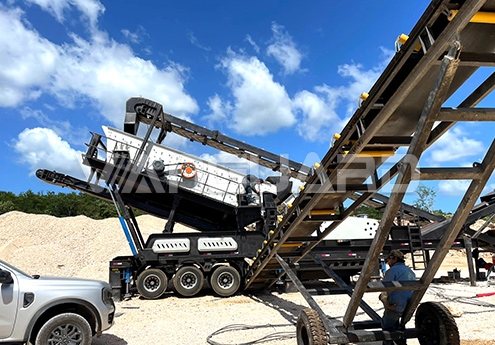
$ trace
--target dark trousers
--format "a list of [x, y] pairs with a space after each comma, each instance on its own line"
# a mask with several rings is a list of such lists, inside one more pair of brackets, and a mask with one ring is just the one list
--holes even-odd
[[[393, 331], [398, 331], [401, 329], [400, 322], [401, 313], [389, 310], [385, 310], [382, 320], [382, 328], [384, 331], [395, 332]], [[406, 340], [399, 340], [394, 342], [396, 343], [395, 344], [401, 345], [405, 345], [406, 344]], [[383, 341], [383, 345], [393, 345], [394, 341]]]

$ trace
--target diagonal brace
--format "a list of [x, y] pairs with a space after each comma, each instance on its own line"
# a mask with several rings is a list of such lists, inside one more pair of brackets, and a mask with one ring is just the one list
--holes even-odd
[[385, 209], [381, 223], [373, 240], [369, 254], [366, 259], [359, 279], [355, 288], [343, 320], [345, 328], [350, 326], [356, 314], [359, 303], [362, 299], [372, 275], [373, 268], [384, 246], [411, 179], [412, 174], [423, 152], [427, 146], [427, 140], [435, 121], [436, 116], [445, 100], [452, 81], [459, 64], [457, 57], [459, 52], [459, 43], [455, 41], [448, 53], [443, 59], [442, 63], [418, 123], [418, 125], [403, 164], [399, 168], [399, 174], [396, 181], [391, 195], [390, 200]]
[[437, 246], [434, 254], [420, 280], [425, 284], [423, 289], [413, 292], [402, 318], [402, 324], [405, 324], [411, 318], [414, 311], [419, 304], [426, 291], [426, 287], [431, 283], [443, 260], [447, 254], [466, 221], [474, 205], [494, 170], [495, 166], [495, 139], [491, 145], [482, 163], [482, 167], [483, 171], [480, 178], [472, 181], [457, 210], [447, 228], [440, 242]]

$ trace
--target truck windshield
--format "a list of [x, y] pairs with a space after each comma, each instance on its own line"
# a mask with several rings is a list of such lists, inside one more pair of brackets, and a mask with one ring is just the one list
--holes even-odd
[[5, 268], [6, 268], [20, 274], [30, 278], [34, 278], [32, 276], [20, 270], [5, 262], [1, 260], [0, 261], [0, 269]]

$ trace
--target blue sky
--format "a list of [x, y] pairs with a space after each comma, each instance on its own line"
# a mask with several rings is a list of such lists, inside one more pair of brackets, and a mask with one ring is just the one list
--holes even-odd
[[[3, 166], [0, 176], [0, 189], [17, 193], [30, 189], [35, 191], [62, 190], [37, 180], [33, 173], [39, 168], [46, 168], [81, 177], [80, 157], [90, 136], [88, 131], [101, 132], [102, 125], [122, 128], [126, 99], [141, 95], [161, 103], [165, 111], [271, 151], [311, 165], [326, 154], [334, 133], [339, 132], [357, 107], [359, 94], [369, 90], [394, 53], [395, 40], [402, 33], [409, 33], [427, 6], [429, 1], [362, 2], [294, 1], [208, 1], [154, 2], [78, 0], [0, 0], [0, 111], [3, 122], [0, 137]], [[483, 157], [493, 136], [493, 130], [478, 124], [461, 124], [428, 151], [421, 161], [421, 166], [469, 166]], [[454, 210], [467, 185], [463, 180], [427, 184], [438, 190], [435, 208]], [[217, 161], [236, 161], [214, 150], [171, 136], [166, 139], [167, 145]], [[460, 90], [449, 102], [453, 107], [460, 102], [467, 91]], [[481, 70], [470, 86], [475, 88], [489, 72]], [[493, 96], [480, 105], [493, 106]], [[491, 180], [486, 191], [493, 189], [495, 182]], [[416, 198], [411, 194], [405, 198], [410, 202]]]

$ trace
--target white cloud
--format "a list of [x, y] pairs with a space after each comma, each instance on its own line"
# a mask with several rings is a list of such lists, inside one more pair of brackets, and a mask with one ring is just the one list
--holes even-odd
[[327, 142], [332, 135], [331, 130], [338, 131], [340, 120], [336, 112], [337, 105], [335, 95], [325, 86], [314, 89], [318, 94], [312, 93], [305, 90], [296, 94], [293, 101], [293, 107], [301, 112], [303, 121], [299, 121], [296, 128], [300, 136], [310, 141], [323, 140]]
[[299, 70], [302, 58], [302, 54], [298, 50], [290, 35], [285, 31], [283, 26], [273, 23], [272, 26], [273, 37], [272, 39], [273, 43], [268, 46], [267, 50], [267, 54], [273, 57], [283, 66], [284, 70], [284, 74], [292, 74]]
[[27, 29], [22, 22], [22, 18], [23, 12], [19, 9], [7, 9], [0, 5], [0, 52], [0, 63], [1, 67], [0, 72], [0, 106], [11, 107], [19, 105], [23, 100], [36, 99], [40, 94], [40, 89], [47, 85], [51, 76], [55, 71], [60, 59], [60, 48], [54, 44], [43, 38], [34, 30]]
[[80, 97], [84, 96], [97, 105], [103, 115], [113, 123], [118, 125], [122, 123], [124, 106], [127, 99], [133, 96], [141, 95], [163, 104], [165, 111], [179, 115], [197, 112], [198, 108], [196, 101], [185, 92], [184, 88], [186, 68], [178, 64], [171, 64], [163, 69], [157, 68], [153, 63], [135, 56], [129, 47], [109, 39], [103, 34], [99, 34], [92, 43], [74, 35], [74, 45], [66, 46], [61, 63], [53, 77], [51, 90], [56, 95], [60, 102], [72, 107]]
[[[365, 70], [361, 64], [346, 64], [338, 66], [338, 74], [349, 81], [347, 85], [336, 87], [331, 87], [325, 84], [315, 87], [313, 92], [305, 90], [298, 92], [293, 99], [293, 104], [294, 110], [299, 112], [302, 117], [302, 121], [298, 124], [297, 129], [298, 133], [307, 140], [311, 141], [324, 140], [328, 141], [335, 132], [340, 132], [347, 120], [357, 108], [359, 96], [364, 92], [369, 92], [374, 83], [379, 76], [391, 57], [391, 53], [382, 47], [383, 61], [379, 65], [369, 70]], [[345, 117], [338, 117], [337, 110], [342, 104], [346, 110]]]
[[249, 34], [247, 35], [245, 40], [252, 45], [252, 46], [256, 53], [259, 53], [260, 52], [260, 48], [259, 47]]
[[[296, 129], [300, 135], [308, 141], [327, 140], [336, 132], [340, 132], [349, 117], [357, 109], [359, 96], [364, 92], [368, 92], [394, 53], [381, 47], [383, 61], [376, 66], [369, 70], [365, 70], [362, 65], [353, 63], [339, 66], [338, 71], [340, 76], [348, 81], [347, 85], [334, 87], [323, 84], [314, 88], [313, 92], [305, 90], [297, 92], [292, 100], [282, 85], [274, 81], [272, 75], [264, 63], [255, 57], [248, 57], [233, 52], [229, 49], [227, 57], [222, 60], [220, 65], [227, 72], [228, 80], [227, 85], [231, 88], [235, 101], [232, 109], [230, 104], [224, 102], [216, 95], [210, 98], [208, 103], [212, 112], [204, 118], [211, 124], [215, 122], [223, 122], [239, 133], [264, 135], [277, 131], [283, 127], [290, 127], [296, 123], [296, 114], [303, 118], [298, 121]], [[341, 105], [347, 110], [344, 117], [338, 117], [337, 110]]]
[[231, 88], [233, 95], [235, 99], [231, 122], [229, 126], [239, 133], [247, 135], [263, 135], [274, 132], [283, 127], [288, 127], [293, 125], [296, 121], [295, 115], [292, 112], [291, 105], [291, 101], [284, 87], [280, 84], [274, 81], [272, 76], [265, 64], [255, 57], [246, 57], [230, 51], [228, 56], [221, 61], [220, 67], [224, 69], [228, 77], [227, 85]]
[[136, 31], [132, 32], [128, 29], [122, 29], [121, 31], [125, 38], [132, 43], [137, 44], [141, 43], [143, 36], [149, 36], [143, 26], [139, 25]]
[[14, 149], [20, 156], [21, 163], [28, 165], [30, 170], [30, 174], [33, 175], [37, 169], [42, 168], [51, 170], [62, 171], [67, 174], [80, 178], [85, 178], [89, 169], [81, 164], [81, 151], [74, 150], [68, 143], [60, 138], [53, 130], [46, 128], [34, 128], [32, 129], [26, 129], [20, 133], [17, 139], [14, 143]]
[[42, 91], [54, 95], [65, 107], [74, 107], [77, 101], [88, 101], [96, 106], [102, 114], [116, 126], [122, 123], [125, 101], [132, 96], [142, 95], [163, 104], [166, 111], [180, 116], [199, 111], [195, 100], [185, 92], [184, 86], [188, 69], [178, 64], [172, 63], [163, 68], [159, 68], [149, 61], [136, 57], [130, 47], [111, 40], [105, 32], [94, 31], [90, 41], [72, 34], [73, 42], [60, 45], [56, 45], [42, 37], [35, 30], [31, 29], [19, 10], [6, 9], [0, 6], [0, 50], [0, 63], [3, 67], [0, 73], [0, 90], [3, 96], [0, 100], [0, 106], [17, 106], [27, 99], [38, 97]]
[[229, 101], [223, 102], [218, 94], [213, 95], [215, 96], [209, 97], [207, 102], [209, 109], [210, 107], [211, 113], [203, 118], [208, 122], [208, 126], [214, 126], [215, 123], [221, 123], [226, 121], [230, 113], [232, 112], [233, 108]]
[[200, 49], [207, 51], [211, 51], [211, 47], [206, 46], [200, 43], [197, 38], [192, 31], [188, 34], [188, 38], [191, 44]]
[[83, 19], [88, 20], [89, 22], [90, 28], [96, 28], [98, 18], [105, 10], [104, 6], [97, 0], [26, 0], [26, 1], [37, 4], [44, 10], [48, 12], [56, 18], [59, 22], [63, 23], [65, 20], [65, 12], [73, 7], [80, 11], [83, 15]]
[[439, 182], [438, 186], [438, 190], [442, 193], [448, 196], [460, 196], [464, 195], [469, 186], [471, 182], [466, 180], [450, 180], [446, 181], [443, 181]]
[[446, 133], [436, 142], [432, 145], [430, 158], [433, 163], [439, 163], [458, 160], [465, 157], [478, 155], [484, 152], [485, 150], [483, 143], [465, 136], [466, 133], [461, 126], [457, 126]]
[[87, 139], [89, 131], [86, 127], [81, 127], [75, 128], [71, 125], [69, 121], [61, 121], [53, 120], [48, 116], [41, 110], [32, 109], [29, 107], [25, 107], [20, 110], [21, 117], [24, 119], [33, 118], [42, 126], [50, 129], [60, 136], [63, 136], [70, 142], [79, 144]]

